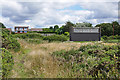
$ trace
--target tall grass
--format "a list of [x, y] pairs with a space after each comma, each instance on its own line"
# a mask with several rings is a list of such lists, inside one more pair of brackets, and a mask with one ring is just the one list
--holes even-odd
[[56, 42], [46, 43], [48, 42], [41, 44], [30, 44], [24, 40], [22, 39], [18, 39], [19, 43], [21, 44], [21, 48], [19, 52], [13, 52], [14, 63], [13, 70], [12, 70], [10, 75], [7, 77], [18, 78], [43, 78], [41, 77], [46, 78], [53, 78], [60, 77], [64, 76], [65, 77], [64, 75], [70, 70], [68, 68], [66, 72], [64, 72], [64, 68], [63, 66], [65, 65], [59, 65], [61, 64], [56, 58], [56, 57], [51, 56], [51, 53], [55, 51], [66, 50], [66, 51], [72, 49], [70, 48], [78, 49], [81, 45], [85, 45], [89, 43], [84, 44], [72, 42], [73, 43], [69, 42]]
[[[86, 44], [93, 45], [97, 43], [87, 42], [89, 43], [85, 43], [67, 42], [54, 42], [48, 43], [48, 42], [41, 44], [30, 44], [24, 40], [22, 39], [18, 39], [19, 43], [20, 43], [22, 48], [21, 49], [19, 52], [13, 52], [14, 64], [13, 69], [10, 74], [9, 77], [14, 78], [64, 78], [78, 77], [85, 77], [86, 74], [86, 77], [93, 77], [91, 76], [87, 76], [87, 73], [85, 73], [87, 69], [83, 71], [83, 69], [85, 66], [85, 64], [81, 64], [80, 67], [81, 65], [80, 71], [78, 71], [76, 70], [80, 68], [75, 67], [73, 67], [74, 69], [75, 68], [73, 73], [72, 69], [72, 65], [64, 64], [66, 61], [68, 53], [69, 54], [73, 55], [71, 54], [75, 52], [77, 54], [74, 54], [78, 57], [76, 49], [77, 51], [80, 47], [81, 46], [88, 45]], [[89, 63], [91, 67], [92, 65], [93, 67], [92, 63], [93, 64], [96, 62], [96, 58], [91, 56], [88, 58], [83, 56], [85, 56], [84, 54], [81, 59], [80, 57], [81, 61], [83, 57], [83, 59], [84, 63]], [[57, 51], [58, 52], [62, 50], [65, 53], [66, 53], [67, 50], [67, 54], [64, 54], [66, 56], [65, 59], [60, 55], [60, 57], [54, 56], [53, 57], [52, 53]], [[72, 61], [77, 59], [69, 55], [70, 59], [67, 60], [70, 61], [71, 64], [75, 66], [75, 63]], [[89, 62], [90, 61], [94, 62], [93, 63]], [[88, 68], [91, 69], [92, 69], [92, 67]], [[69, 52], [70, 50], [71, 52], [71, 53]], [[114, 45], [113, 43], [112, 45]], [[88, 55], [87, 53], [86, 55]], [[61, 52], [60, 53], [61, 55]]]

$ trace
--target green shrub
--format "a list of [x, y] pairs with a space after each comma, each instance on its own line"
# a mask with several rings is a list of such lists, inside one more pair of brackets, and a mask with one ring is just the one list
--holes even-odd
[[43, 40], [39, 39], [24, 39], [29, 43], [33, 43], [38, 44], [43, 42]]
[[115, 34], [114, 39], [118, 39], [118, 37], [120, 36], [116, 35]]
[[120, 39], [120, 35], [119, 35], [117, 39]]
[[[118, 35], [116, 35], [112, 36], [114, 35], [107, 37], [108, 40], [115, 39], [119, 39], [120, 36]], [[104, 36], [103, 35], [103, 37], [104, 37]]]
[[49, 42], [54, 41], [63, 41], [61, 42], [66, 41], [67, 41], [67, 37], [63, 35], [50, 35], [52, 36], [47, 36], [42, 39], [44, 40], [48, 40]]
[[16, 51], [19, 51], [20, 49], [20, 45], [17, 41], [17, 40], [12, 37], [9, 33], [8, 30], [3, 29], [2, 32], [2, 36], [1, 34], [2, 38], [2, 48], [8, 49]]
[[69, 32], [65, 32], [64, 35], [67, 35], [65, 36], [69, 37]]
[[3, 77], [7, 77], [7, 76], [12, 68], [12, 67], [14, 64], [12, 54], [7, 50], [3, 48], [1, 48], [0, 51], [2, 51], [2, 56], [1, 54], [2, 58], [2, 75]]
[[[100, 44], [96, 44], [94, 45], [89, 45], [81, 46], [78, 50], [74, 50], [72, 49], [68, 51], [66, 51], [64, 50], [55, 52], [51, 55], [56, 56], [57, 56], [58, 60], [65, 64], [68, 69], [69, 67], [69, 71], [70, 69], [71, 71], [70, 75], [74, 75], [75, 73], [79, 73], [78, 74], [77, 76], [75, 75], [74, 77], [76, 76], [76, 77], [81, 76], [85, 76], [83, 78], [87, 77], [91, 77], [92, 75], [92, 78], [120, 78], [119, 76], [120, 72], [119, 64], [120, 64], [119, 58], [120, 56], [120, 45], [107, 46]], [[81, 71], [78, 71], [80, 70], [81, 70]], [[81, 72], [82, 71], [82, 75]], [[74, 74], [72, 74], [73, 72]]]
[[42, 34], [31, 33], [28, 33], [24, 34], [17, 34], [11, 35], [15, 38], [28, 39], [28, 38], [35, 39], [41, 39], [45, 36], [40, 35]]
[[[45, 36], [40, 35], [42, 34], [37, 34], [32, 33], [28, 34], [17, 34], [11, 35], [15, 38], [28, 39], [37, 39], [44, 40], [48, 40], [49, 42], [54, 41], [67, 41], [69, 39], [64, 35], [57, 35]], [[32, 40], [32, 41], [33, 41], [34, 40]]]
[[109, 38], [106, 36], [102, 36], [103, 39], [106, 40]]
[[15, 34], [15, 32], [11, 32], [11, 34]]
[[115, 37], [111, 36], [110, 36], [109, 35], [108, 40], [115, 39], [117, 37], [113, 36]]
[[101, 41], [105, 41], [104, 40], [101, 36]]

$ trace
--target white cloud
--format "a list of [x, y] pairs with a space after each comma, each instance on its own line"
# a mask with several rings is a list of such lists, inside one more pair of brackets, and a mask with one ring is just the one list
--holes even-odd
[[[56, 25], [56, 24], [61, 26], [61, 25], [65, 24], [65, 22], [69, 20], [74, 23], [81, 22], [89, 22], [93, 24], [93, 25], [104, 22], [110, 22], [114, 20], [117, 20], [118, 13], [117, 10], [117, 3], [111, 3], [113, 0], [103, 0], [100, 2], [108, 2], [106, 3], [101, 3], [94, 0], [80, 0], [82, 1], [76, 0], [78, 1], [71, 0], [68, 2], [67, 0], [53, 1], [40, 1], [38, 0], [37, 2], [29, 0], [30, 1], [22, 1], [18, 2], [14, 0], [8, 1], [6, 0], [7, 1], [2, 0], [2, 9], [3, 13], [1, 19], [2, 17], [2, 22], [7, 26], [13, 28], [13, 26], [18, 25], [30, 25], [30, 27], [46, 27]], [[64, 10], [64, 8], [76, 5], [77, 4], [78, 6], [78, 4], [84, 9], [82, 10], [68, 10], [70, 9]], [[116, 0], [116, 2], [119, 1], [117, 0]], [[115, 2], [115, 0], [113, 1]], [[9, 2], [9, 5], [8, 3]], [[83, 3], [80, 3], [81, 2]]]
[[10, 0], [13, 1], [26, 2], [118, 2], [120, 0], [43, 0], [45, 1], [41, 0]]
[[118, 11], [117, 13], [118, 9], [118, 5], [117, 7], [118, 3], [113, 2], [113, 3], [108, 2], [104, 3], [103, 2], [101, 3], [80, 3], [81, 6], [86, 9], [92, 11], [94, 11], [94, 18], [103, 18], [116, 17], [118, 16]]

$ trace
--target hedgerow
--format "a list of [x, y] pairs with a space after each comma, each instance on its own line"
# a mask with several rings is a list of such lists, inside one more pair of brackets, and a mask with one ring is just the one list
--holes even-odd
[[[31, 33], [33, 34], [17, 34], [11, 35], [15, 38], [28, 39], [37, 39], [44, 40], [48, 40], [49, 42], [54, 41], [67, 41], [68, 38], [64, 35], [57, 35], [45, 36], [40, 35], [42, 34], [37, 34]], [[30, 40], [30, 41], [31, 41], [32, 40]]]
[[[26, 41], [28, 41], [28, 42], [32, 42], [32, 43], [41, 43], [42, 40], [47, 40], [47, 41], [52, 42], [52, 41], [62, 41], [63, 42], [63, 41], [67, 41], [68, 40], [68, 37], [64, 35], [51, 35], [51, 36], [42, 36], [41, 34], [34, 34], [33, 32], [32, 34], [14, 34], [11, 36], [15, 38], [25, 39]], [[35, 40], [32, 40], [32, 39], [35, 39]], [[40, 39], [38, 40], [38, 39]], [[39, 40], [41, 40], [39, 41]]]
[[63, 41], [61, 42], [66, 41], [69, 39], [64, 35], [50, 35], [52, 36], [47, 36], [42, 39], [44, 40], [48, 40], [49, 42], [56, 41]]
[[28, 38], [35, 39], [36, 38], [37, 39], [41, 39], [45, 36], [40, 35], [42, 34], [31, 33], [28, 33], [24, 34], [13, 34], [12, 36], [15, 38], [28, 39]]
[[117, 39], [120, 39], [120, 35], [113, 35], [115, 36], [111, 35], [113, 36], [103, 36], [101, 37], [105, 40]]

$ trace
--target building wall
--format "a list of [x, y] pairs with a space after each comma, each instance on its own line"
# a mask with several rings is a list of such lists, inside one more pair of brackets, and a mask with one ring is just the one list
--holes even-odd
[[[100, 41], [100, 38], [101, 38], [101, 31], [99, 27], [99, 31], [97, 33], [96, 32], [74, 32], [74, 30], [75, 28], [71, 28], [71, 30], [70, 30], [70, 41]], [[76, 28], [76, 29], [84, 29], [84, 28]], [[85, 29], [92, 29], [92, 28], [85, 28]], [[94, 28], [93, 29], [94, 29]]]
[[100, 41], [100, 34], [98, 33], [74, 33], [70, 34], [70, 41]]

